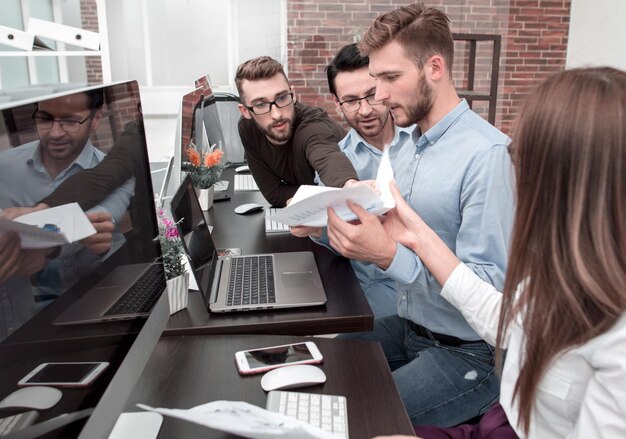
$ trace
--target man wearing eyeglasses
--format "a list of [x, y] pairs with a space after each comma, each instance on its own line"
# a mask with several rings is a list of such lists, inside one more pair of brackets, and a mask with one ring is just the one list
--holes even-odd
[[321, 109], [307, 106], [298, 102], [280, 63], [269, 57], [263, 56], [245, 62], [239, 66], [235, 79], [240, 98], [239, 110], [243, 116], [239, 122], [239, 133], [252, 175], [264, 196], [273, 206], [284, 207], [302, 184], [314, 184], [315, 172], [319, 173], [322, 182], [328, 186], [339, 187], [357, 182], [357, 175], [349, 161], [340, 151], [337, 144], [344, 136], [344, 130]]
[[[83, 170], [92, 168], [102, 161], [105, 154], [93, 146], [89, 138], [102, 119], [103, 91], [95, 91], [73, 94], [39, 102], [32, 117], [39, 140], [4, 151], [0, 155], [0, 184], [5, 188], [0, 195], [0, 208], [9, 211], [13, 208], [34, 206], [56, 189], [71, 176]], [[0, 303], [3, 317], [0, 321], [0, 340], [15, 329], [27, 318], [79, 279], [89, 273], [109, 254], [122, 244], [124, 238], [115, 226], [124, 216], [134, 192], [134, 181], [130, 178], [87, 213], [97, 233], [77, 243], [53, 249], [35, 250], [21, 250], [20, 258], [11, 258], [8, 263], [21, 265], [1, 268], [15, 274], [0, 284], [0, 292], [10, 297], [11, 309], [5, 309], [4, 303]], [[35, 275], [35, 288], [32, 289], [30, 276]]]
[[[340, 149], [349, 159], [357, 173], [359, 181], [375, 180], [384, 147], [388, 145], [392, 165], [397, 182], [403, 187], [410, 187], [410, 180], [405, 177], [411, 176], [409, 168], [413, 160], [412, 145], [410, 140], [414, 125], [404, 128], [396, 126], [387, 107], [375, 99], [376, 81], [368, 72], [369, 58], [360, 54], [355, 43], [343, 46], [326, 68], [329, 90], [348, 124], [351, 128], [348, 133], [339, 143]], [[394, 281], [371, 264], [352, 259], [351, 263], [376, 319], [397, 313], [397, 293]], [[301, 227], [293, 227], [290, 232], [296, 236], [310, 236], [325, 246], [328, 241], [323, 228]]]

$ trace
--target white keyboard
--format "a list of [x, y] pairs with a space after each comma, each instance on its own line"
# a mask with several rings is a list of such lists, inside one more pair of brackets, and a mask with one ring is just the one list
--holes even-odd
[[343, 396], [305, 393], [286, 391], [269, 391], [266, 406], [267, 410], [277, 412], [289, 416], [318, 427], [325, 431], [333, 433], [340, 437], [348, 438], [347, 399]]
[[266, 233], [280, 233], [289, 232], [289, 226], [285, 224], [272, 220], [270, 216], [280, 209], [274, 208], [266, 208], [265, 213], [265, 229]]
[[234, 191], [255, 191], [259, 190], [259, 189], [254, 179], [251, 174], [235, 174], [234, 183]]

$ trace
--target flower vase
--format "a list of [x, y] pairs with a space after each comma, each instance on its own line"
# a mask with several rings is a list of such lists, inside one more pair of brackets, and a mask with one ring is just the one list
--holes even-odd
[[187, 307], [188, 303], [189, 273], [186, 272], [182, 275], [167, 280], [167, 289], [170, 311], [170, 315], [171, 315]]
[[201, 209], [204, 211], [208, 210], [212, 207], [214, 198], [214, 186], [209, 187], [211, 188], [206, 189], [202, 189], [196, 188], [196, 192], [200, 203]]

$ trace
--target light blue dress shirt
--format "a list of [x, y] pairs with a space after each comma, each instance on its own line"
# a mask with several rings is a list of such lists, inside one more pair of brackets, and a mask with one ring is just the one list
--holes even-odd
[[[32, 206], [51, 193], [70, 176], [82, 170], [94, 167], [105, 157], [104, 153], [96, 148], [89, 141], [71, 165], [53, 179], [48, 173], [42, 163], [38, 140], [0, 153], [0, 194], [0, 208], [12, 207]], [[0, 284], [0, 341], [20, 326], [42, 307], [41, 303], [35, 303], [30, 278], [14, 277]], [[56, 272], [62, 284], [67, 287], [74, 283], [77, 279], [91, 272], [94, 266], [118, 249], [124, 242], [123, 234], [115, 232], [111, 250], [103, 256], [95, 255], [79, 244], [71, 244], [63, 246], [60, 255], [49, 263], [46, 272]], [[119, 223], [125, 213], [134, 194], [134, 178], [131, 178], [88, 212], [105, 211], [111, 213], [115, 222]]]
[[[395, 281], [373, 264], [351, 260], [352, 267], [371, 307], [375, 318], [379, 318], [397, 313], [397, 297]], [[382, 151], [366, 142], [355, 129], [351, 129], [345, 137], [340, 141], [339, 146], [341, 150], [350, 160], [360, 180], [368, 180], [375, 179], [382, 155]], [[394, 137], [390, 144], [390, 158], [396, 182], [400, 188], [408, 188], [410, 184], [410, 168], [413, 162], [413, 155], [414, 147], [410, 136], [416, 126], [405, 128], [396, 127]]]
[[[461, 260], [482, 279], [501, 290], [504, 278], [514, 209], [512, 167], [507, 149], [510, 139], [471, 110], [463, 99], [452, 111], [425, 133], [417, 129], [413, 132], [413, 157], [411, 171], [402, 177], [412, 184], [400, 187], [401, 193], [411, 206]], [[398, 315], [424, 326], [434, 332], [446, 334], [467, 340], [480, 339], [458, 310], [440, 296], [441, 286], [412, 251], [398, 243], [396, 255], [385, 273], [397, 282], [398, 294]]]

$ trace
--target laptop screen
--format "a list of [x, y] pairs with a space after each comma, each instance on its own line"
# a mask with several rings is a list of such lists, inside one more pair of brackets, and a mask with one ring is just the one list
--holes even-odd
[[171, 210], [174, 221], [178, 222], [178, 228], [182, 243], [189, 258], [190, 265], [200, 291], [204, 297], [208, 308], [210, 296], [210, 290], [217, 259], [216, 249], [189, 175], [187, 176], [180, 186], [171, 202]]

